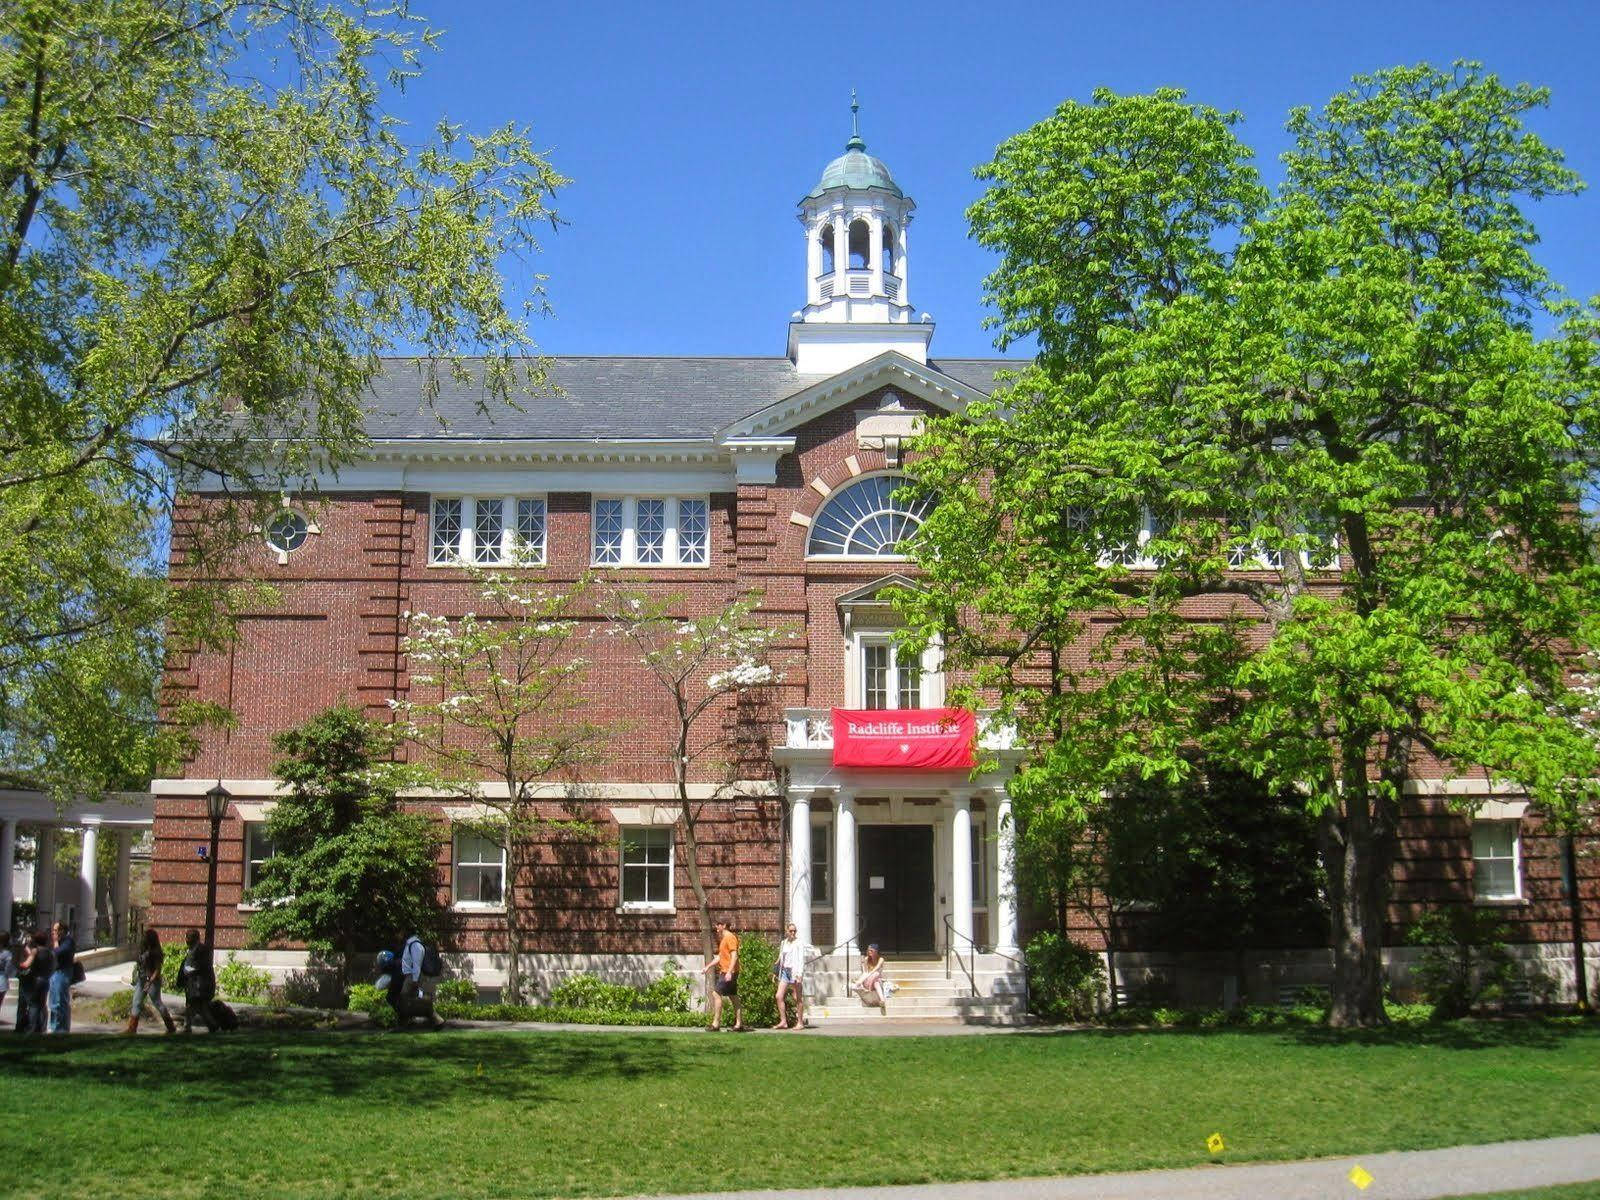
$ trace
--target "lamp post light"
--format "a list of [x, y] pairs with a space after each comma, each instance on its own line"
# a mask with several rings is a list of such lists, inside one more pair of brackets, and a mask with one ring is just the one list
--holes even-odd
[[217, 861], [220, 825], [226, 813], [231, 794], [222, 784], [219, 778], [219, 782], [205, 793], [206, 809], [210, 824], [210, 841], [209, 845], [205, 945], [214, 954], [214, 940], [217, 873]]

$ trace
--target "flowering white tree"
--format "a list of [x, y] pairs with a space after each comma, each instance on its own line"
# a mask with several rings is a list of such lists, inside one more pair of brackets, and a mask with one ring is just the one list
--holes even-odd
[[503, 898], [507, 930], [506, 1002], [523, 1003], [521, 888], [534, 836], [554, 833], [593, 834], [588, 821], [542, 815], [538, 804], [552, 779], [564, 779], [566, 796], [576, 789], [579, 768], [600, 758], [608, 729], [584, 719], [584, 680], [589, 661], [574, 651], [591, 585], [586, 578], [564, 592], [535, 586], [505, 575], [474, 572], [481, 589], [480, 609], [454, 618], [414, 611], [406, 614], [407, 632], [401, 646], [411, 668], [412, 691], [404, 698], [391, 700], [400, 734], [419, 748], [443, 787], [488, 809], [473, 830], [504, 849], [506, 864]]
[[[682, 598], [619, 593], [611, 611], [614, 627], [634, 645], [645, 667], [667, 697], [670, 706], [675, 794], [680, 814], [686, 871], [696, 900], [699, 925], [707, 959], [715, 953], [711, 913], [699, 860], [698, 826], [707, 803], [728, 798], [739, 760], [752, 750], [753, 724], [738, 713], [748, 695], [783, 680], [773, 661], [775, 652], [795, 635], [793, 630], [766, 625], [756, 614], [761, 598], [757, 593], [738, 598], [721, 609], [699, 618], [674, 615], [683, 605]], [[720, 778], [711, 796], [698, 802], [691, 797], [691, 776]]]

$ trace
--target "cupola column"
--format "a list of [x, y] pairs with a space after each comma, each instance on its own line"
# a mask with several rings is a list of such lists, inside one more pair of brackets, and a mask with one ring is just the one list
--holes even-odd
[[831, 217], [834, 243], [834, 266], [833, 297], [842, 298], [849, 296], [847, 279], [848, 259], [848, 218], [842, 210], [836, 210]]
[[871, 268], [871, 291], [874, 296], [884, 296], [884, 271], [882, 251], [883, 227], [883, 219], [881, 213], [875, 210], [869, 214], [870, 245], [869, 261]]
[[822, 258], [820, 241], [821, 227], [806, 227], [804, 232], [807, 244], [807, 303], [814, 306], [820, 302], [820, 281]]
[[909, 305], [908, 267], [909, 257], [907, 253], [907, 230], [910, 219], [903, 219], [896, 227], [897, 253], [896, 272], [901, 280], [898, 299], [901, 304]]

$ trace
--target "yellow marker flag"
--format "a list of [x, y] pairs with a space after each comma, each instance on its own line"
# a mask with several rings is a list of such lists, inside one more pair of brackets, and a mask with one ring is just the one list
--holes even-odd
[[1374, 1176], [1358, 1164], [1350, 1170], [1347, 1177], [1351, 1183], [1361, 1190], [1365, 1190], [1374, 1180]]
[[1219, 1154], [1223, 1152], [1225, 1148], [1224, 1141], [1220, 1133], [1214, 1133], [1206, 1139], [1206, 1147], [1211, 1154]]

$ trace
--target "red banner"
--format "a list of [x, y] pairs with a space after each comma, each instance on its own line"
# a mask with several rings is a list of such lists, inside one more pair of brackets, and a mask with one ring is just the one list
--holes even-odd
[[970, 769], [974, 766], [975, 716], [971, 710], [951, 708], [886, 710], [856, 710], [833, 708], [833, 766], [852, 767], [930, 769]]

